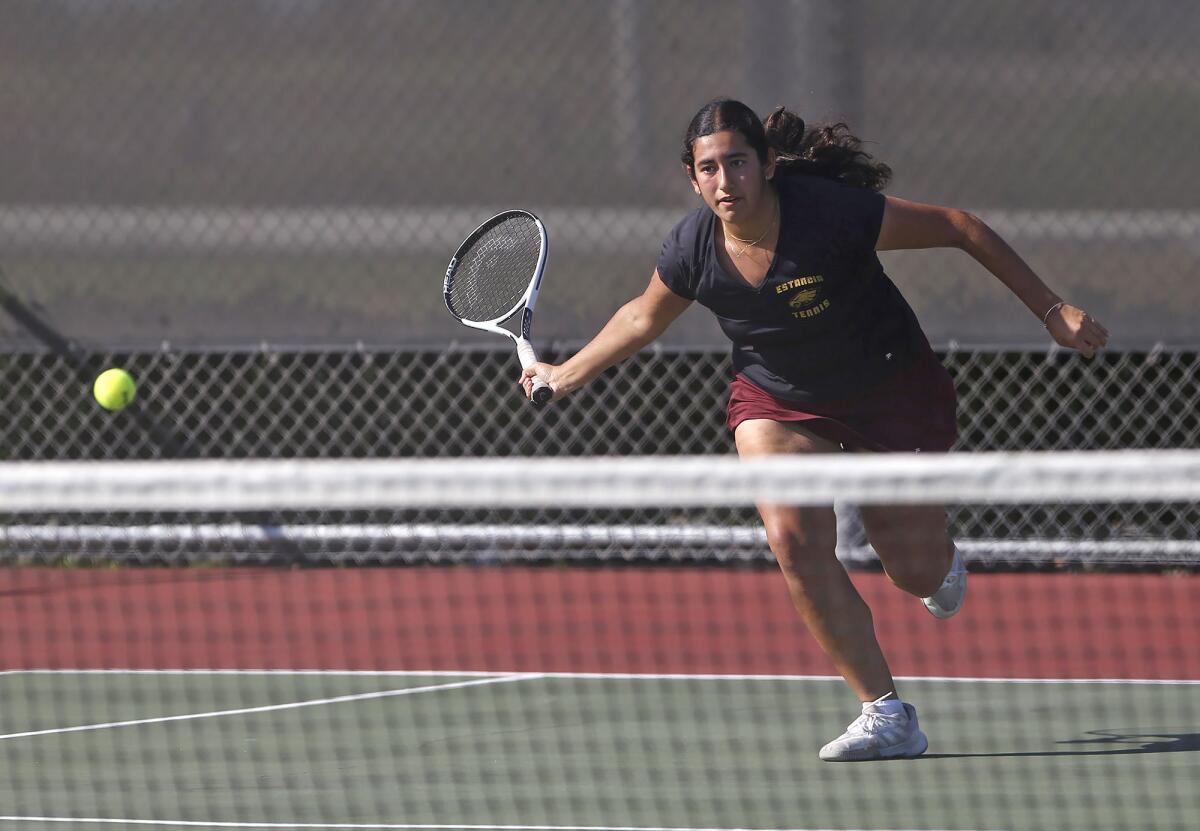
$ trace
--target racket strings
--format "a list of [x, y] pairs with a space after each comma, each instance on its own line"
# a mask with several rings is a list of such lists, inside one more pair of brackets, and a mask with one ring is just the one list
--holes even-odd
[[483, 232], [462, 254], [450, 285], [447, 300], [450, 310], [461, 318], [476, 321], [492, 321], [512, 312], [522, 299], [536, 271], [542, 248], [542, 238], [535, 222], [529, 217], [518, 216], [506, 218]]

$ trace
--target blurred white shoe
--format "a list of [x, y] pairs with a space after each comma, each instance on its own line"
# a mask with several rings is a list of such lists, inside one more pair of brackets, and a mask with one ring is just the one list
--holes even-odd
[[902, 712], [888, 713], [880, 709], [881, 700], [863, 703], [863, 714], [848, 726], [846, 732], [823, 747], [818, 755], [824, 761], [860, 761], [910, 757], [921, 755], [928, 747], [927, 736], [920, 730], [914, 706], [904, 703]]
[[923, 603], [929, 612], [939, 619], [945, 619], [953, 616], [960, 610], [964, 602], [967, 586], [967, 570], [960, 553], [955, 546], [951, 567], [943, 583], [933, 595], [922, 599]]

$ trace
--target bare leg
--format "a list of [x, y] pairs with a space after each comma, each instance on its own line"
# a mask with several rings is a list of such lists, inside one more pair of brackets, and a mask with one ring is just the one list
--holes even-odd
[[950, 569], [953, 555], [953, 543], [949, 535], [945, 510], [940, 506], [918, 505], [864, 505], [860, 510], [868, 538], [880, 558], [889, 577], [896, 586], [918, 597], [927, 597], [935, 593]]
[[[758, 505], [771, 547], [787, 583], [794, 606], [815, 638], [861, 701], [873, 701], [895, 690], [895, 685], [875, 635], [871, 613], [835, 555], [836, 521], [832, 507], [800, 507], [766, 503]], [[768, 420], [748, 420], [739, 425], [734, 436], [740, 457], [790, 453], [838, 452], [840, 448], [797, 425], [783, 424]]]

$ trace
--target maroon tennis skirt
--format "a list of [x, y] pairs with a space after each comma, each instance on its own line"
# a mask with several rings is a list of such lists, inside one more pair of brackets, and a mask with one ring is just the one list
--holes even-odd
[[836, 400], [800, 404], [778, 399], [738, 374], [732, 382], [726, 423], [732, 433], [743, 420], [766, 419], [781, 422], [801, 422], [805, 428], [826, 439], [841, 444], [844, 449], [892, 452], [947, 452], [957, 438], [956, 395], [953, 380], [930, 347], [926, 346], [909, 364], [878, 385], [852, 397]]

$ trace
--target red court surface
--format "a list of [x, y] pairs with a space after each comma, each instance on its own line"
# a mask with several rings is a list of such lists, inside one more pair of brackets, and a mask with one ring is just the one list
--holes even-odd
[[[779, 573], [771, 569], [500, 567], [452, 566], [291, 570], [261, 568], [76, 570], [17, 568], [0, 570], [0, 664], [2, 669], [297, 669], [538, 671], [622, 673], [837, 674], [796, 617]], [[1123, 678], [1200, 679], [1200, 578], [1188, 575], [1102, 574], [973, 574], [966, 608], [947, 622], [931, 618], [916, 599], [894, 589], [880, 573], [856, 573], [853, 578], [873, 611], [877, 628], [895, 675], [1013, 678]]]

